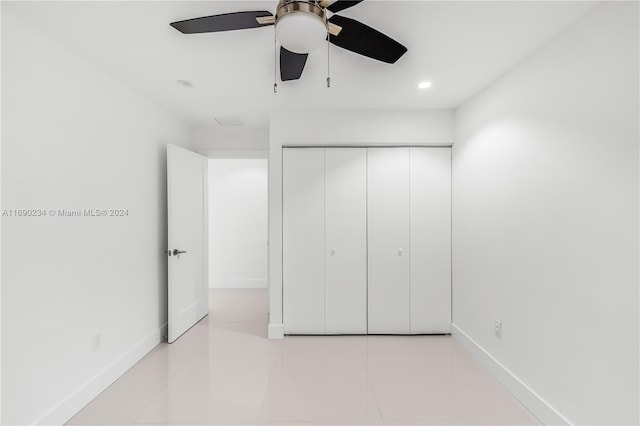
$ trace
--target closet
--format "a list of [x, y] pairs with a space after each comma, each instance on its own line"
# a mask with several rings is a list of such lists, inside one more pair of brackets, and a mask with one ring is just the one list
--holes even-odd
[[451, 225], [450, 148], [422, 147], [296, 147], [283, 149], [283, 320], [286, 334], [437, 334], [450, 332], [450, 281]]

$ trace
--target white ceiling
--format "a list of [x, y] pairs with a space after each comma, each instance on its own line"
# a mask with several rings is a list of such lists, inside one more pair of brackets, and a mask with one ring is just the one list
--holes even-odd
[[[279, 83], [279, 93], [273, 94], [274, 64], [274, 27], [209, 34], [183, 35], [169, 26], [169, 22], [214, 14], [248, 10], [273, 10], [277, 1], [237, 1], [140, 1], [2, 2], [3, 10], [14, 13], [195, 127], [218, 127], [212, 116], [241, 117], [249, 126], [267, 127], [270, 109], [279, 107], [402, 108], [454, 108], [479, 91], [593, 7], [595, 2], [565, 1], [366, 1], [339, 14], [359, 20], [398, 40], [408, 48], [408, 53], [393, 65], [378, 62], [335, 47], [331, 48], [331, 89], [326, 88], [327, 64], [326, 48], [311, 54], [301, 81]], [[432, 80], [433, 87], [426, 90], [416, 89], [421, 80]], [[175, 83], [178, 79], [193, 82], [193, 87], [185, 88]]]

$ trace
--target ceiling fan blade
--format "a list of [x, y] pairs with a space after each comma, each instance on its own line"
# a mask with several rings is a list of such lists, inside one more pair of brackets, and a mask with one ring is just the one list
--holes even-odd
[[329, 20], [330, 23], [340, 26], [342, 28], [337, 36], [329, 35], [329, 41], [335, 45], [370, 58], [389, 63], [394, 63], [407, 51], [406, 47], [382, 33], [358, 21], [337, 15], [333, 15]]
[[338, 0], [327, 6], [328, 10], [334, 13], [336, 13], [346, 9], [354, 6], [363, 1], [364, 0], [357, 0], [353, 1], [345, 0]]
[[265, 11], [247, 11], [245, 12], [237, 12], [190, 19], [171, 23], [170, 25], [179, 31], [185, 34], [205, 33], [244, 29], [256, 28], [274, 24], [272, 22], [265, 24], [260, 23], [256, 18], [273, 17], [272, 13]]
[[307, 60], [308, 54], [300, 54], [292, 52], [281, 46], [280, 53], [280, 66], [281, 80], [286, 81], [299, 79], [304, 69]]

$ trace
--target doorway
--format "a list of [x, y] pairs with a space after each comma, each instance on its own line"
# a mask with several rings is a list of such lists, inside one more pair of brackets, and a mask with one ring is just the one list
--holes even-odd
[[268, 308], [267, 284], [268, 280], [267, 258], [268, 206], [267, 202], [268, 188], [268, 160], [264, 158], [211, 158], [209, 162], [209, 294], [210, 315], [213, 321], [255, 321], [266, 315]]

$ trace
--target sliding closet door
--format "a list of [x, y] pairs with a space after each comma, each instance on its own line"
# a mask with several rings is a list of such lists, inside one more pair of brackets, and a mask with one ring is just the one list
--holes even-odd
[[373, 334], [410, 334], [410, 279], [409, 272], [410, 250], [410, 223], [409, 212], [410, 200], [409, 181], [410, 148], [368, 148], [368, 333]]
[[450, 333], [451, 311], [451, 148], [411, 148], [411, 209], [411, 334], [422, 334]]
[[324, 149], [308, 148], [310, 149], [283, 149], [283, 317], [286, 334], [324, 334], [324, 157]]
[[325, 318], [326, 334], [367, 334], [367, 270], [366, 187], [366, 150], [362, 148], [325, 148], [325, 262], [326, 266], [325, 285]]

